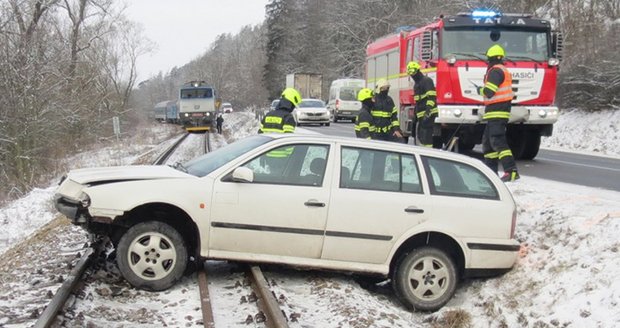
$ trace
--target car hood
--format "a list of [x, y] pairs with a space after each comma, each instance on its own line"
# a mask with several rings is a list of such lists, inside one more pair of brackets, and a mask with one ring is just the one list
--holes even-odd
[[191, 178], [193, 176], [175, 169], [169, 166], [149, 166], [144, 165], [140, 166], [128, 166], [106, 167], [79, 169], [69, 172], [68, 178], [80, 184], [98, 184], [110, 182], [114, 182], [138, 180], [160, 179], [171, 178]]

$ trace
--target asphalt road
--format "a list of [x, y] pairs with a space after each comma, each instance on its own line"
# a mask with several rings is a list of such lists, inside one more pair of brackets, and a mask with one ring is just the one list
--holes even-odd
[[[519, 172], [522, 176], [531, 176], [556, 181], [585, 186], [605, 189], [609, 190], [620, 191], [620, 159], [607, 157], [587, 155], [576, 153], [541, 149], [537, 157], [533, 160], [523, 160], [517, 161]], [[333, 123], [328, 127], [324, 126], [302, 126], [301, 128], [328, 135], [354, 137], [353, 123], [345, 122]], [[478, 158], [483, 158], [478, 147], [471, 152], [466, 154]]]

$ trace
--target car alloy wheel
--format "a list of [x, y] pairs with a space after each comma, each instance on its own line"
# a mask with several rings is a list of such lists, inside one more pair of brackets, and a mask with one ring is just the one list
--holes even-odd
[[403, 303], [409, 308], [425, 311], [433, 311], [439, 309], [449, 301], [455, 292], [456, 286], [456, 269], [453, 261], [444, 251], [430, 247], [425, 247], [414, 250], [403, 256], [399, 262], [396, 268], [393, 279], [393, 284], [396, 294]]
[[151, 221], [138, 224], [128, 229], [119, 241], [117, 253], [117, 262], [122, 275], [135, 287], [156, 291], [166, 289], [173, 285], [182, 275], [187, 265], [187, 250], [180, 234], [173, 227], [161, 222]]

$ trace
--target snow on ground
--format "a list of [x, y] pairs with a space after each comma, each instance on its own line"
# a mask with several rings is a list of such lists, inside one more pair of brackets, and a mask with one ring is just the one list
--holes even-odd
[[[394, 297], [388, 283], [362, 288], [355, 278], [344, 274], [315, 271], [300, 271], [274, 266], [264, 267], [265, 274], [293, 327], [443, 327], [451, 324], [447, 319], [456, 317], [473, 327], [620, 327], [620, 243], [616, 235], [620, 228], [620, 193], [526, 177], [509, 185], [518, 205], [519, 214], [516, 237], [526, 246], [515, 268], [501, 277], [463, 281], [454, 298], [442, 309], [434, 313], [412, 313], [405, 310]], [[59, 218], [51, 203], [58, 177], [54, 177], [47, 188], [38, 189], [0, 209], [0, 283], [0, 327], [30, 327], [48, 298], [61, 283], [61, 277], [84, 246], [87, 236], [82, 230]], [[161, 293], [149, 293], [131, 288], [119, 275], [113, 261], [107, 261], [91, 276], [69, 312], [64, 326], [121, 327], [198, 327], [202, 325], [195, 276], [191, 275], [169, 290]], [[554, 136], [543, 139], [543, 146], [550, 149], [586, 152], [620, 158], [620, 111], [593, 113], [565, 112], [554, 128]], [[225, 262], [207, 261], [215, 320], [218, 327], [263, 327], [255, 319], [256, 313], [244, 275], [235, 266]], [[126, 140], [107, 148], [85, 152], [66, 161], [69, 168], [149, 162], [171, 143], [179, 128], [155, 123], [152, 127], [154, 137]], [[251, 113], [233, 113], [225, 116], [223, 135], [213, 135], [216, 147], [257, 132], [258, 125]], [[200, 135], [192, 135], [191, 146], [169, 162], [184, 161], [200, 154]], [[53, 228], [54, 234], [44, 234]]]

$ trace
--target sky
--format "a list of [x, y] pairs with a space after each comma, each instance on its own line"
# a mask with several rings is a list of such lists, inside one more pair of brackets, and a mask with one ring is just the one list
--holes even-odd
[[[620, 327], [620, 245], [617, 234], [620, 229], [620, 193], [524, 176], [519, 181], [508, 184], [518, 208], [516, 236], [523, 246], [519, 259], [511, 271], [500, 277], [462, 281], [448, 304], [435, 313], [410, 313], [396, 300], [389, 284], [363, 289], [352, 276], [333, 272], [295, 270], [272, 266], [262, 268], [287, 318], [291, 327], [414, 327], [429, 328], [451, 326], [439, 321], [454, 312], [469, 315], [471, 327], [577, 327], [581, 328]], [[51, 204], [58, 180], [56, 176], [47, 188], [37, 189], [0, 209], [0, 327], [31, 327], [34, 322], [32, 313], [41, 309], [49, 299], [46, 295], [57, 290], [68, 270], [67, 262], [76, 262], [77, 253], [83, 250], [87, 237], [82, 229], [66, 223], [45, 231], [42, 226], [59, 216]], [[203, 327], [195, 274], [187, 276], [165, 292], [147, 292], [130, 287], [120, 276], [117, 267], [109, 261], [86, 282], [72, 309], [65, 314], [70, 326], [123, 327]], [[620, 110], [591, 113], [576, 110], [562, 113], [552, 138], [543, 138], [543, 148], [600, 155], [620, 159]], [[257, 312], [255, 303], [248, 302], [250, 291], [243, 273], [233, 264], [221, 261], [207, 261], [207, 271], [211, 301], [216, 327], [265, 327], [253, 319]], [[140, 128], [144, 133], [117, 145], [86, 151], [66, 160], [72, 168], [99, 166], [127, 165], [149, 154], [153, 159], [177, 139], [178, 129], [165, 123]], [[256, 132], [259, 126], [252, 113], [242, 111], [224, 115], [223, 135], [214, 135], [213, 146], [217, 148]], [[185, 161], [199, 154], [202, 135], [192, 134], [183, 144], [182, 150], [167, 162]], [[32, 237], [27, 245], [11, 248], [27, 237]], [[295, 133], [317, 133], [298, 127]], [[8, 266], [10, 275], [1, 270]]]
[[142, 81], [161, 72], [166, 73], [175, 66], [180, 67], [203, 54], [215, 40], [218, 35], [225, 33], [237, 34], [243, 26], [260, 24], [265, 19], [265, 6], [268, 0], [162, 0], [126, 0], [127, 5], [126, 14], [129, 19], [142, 25], [144, 34], [147, 38], [156, 43], [156, 49], [152, 54], [148, 54], [138, 59], [138, 81]]

